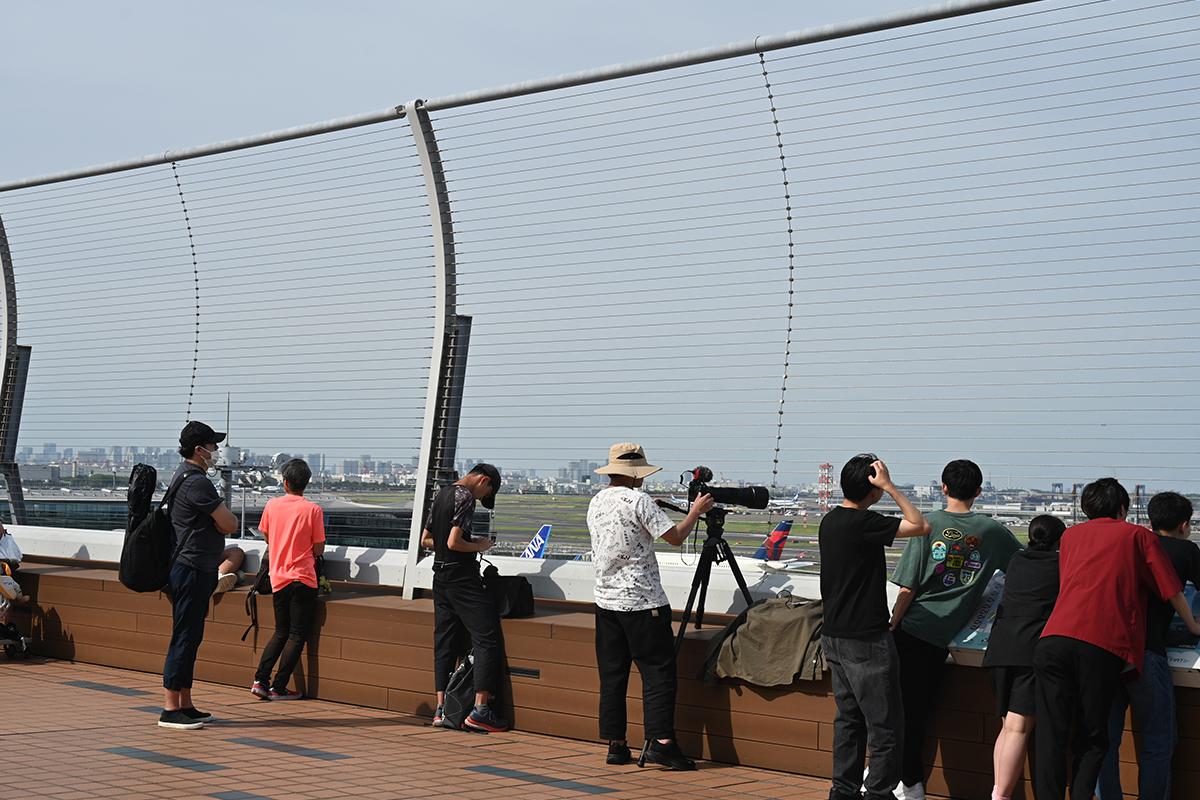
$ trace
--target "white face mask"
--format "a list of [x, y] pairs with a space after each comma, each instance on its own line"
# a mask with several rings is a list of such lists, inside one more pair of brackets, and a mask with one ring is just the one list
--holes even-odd
[[217, 459], [217, 451], [209, 451], [205, 445], [198, 445], [195, 450], [195, 455], [202, 468], [206, 471], [210, 470], [215, 466]]

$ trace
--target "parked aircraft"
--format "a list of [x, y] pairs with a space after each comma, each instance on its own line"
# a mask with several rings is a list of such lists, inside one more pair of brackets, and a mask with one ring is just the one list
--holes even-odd
[[525, 558], [544, 558], [547, 543], [552, 527], [550, 524], [544, 524], [535, 534], [523, 552], [520, 557]]
[[785, 519], [780, 521], [776, 527], [750, 558], [767, 561], [780, 561], [783, 549], [787, 541], [793, 523], [793, 519]]
[[798, 491], [790, 500], [769, 500], [769, 508], [784, 509], [788, 509], [797, 508], [801, 506], [800, 494]]
[[799, 560], [806, 554], [800, 553], [797, 558], [782, 559], [782, 553], [793, 523], [793, 519], [785, 519], [780, 522], [755, 553], [748, 559], [758, 568], [766, 572], [784, 572], [799, 568], [813, 566], [816, 562]]

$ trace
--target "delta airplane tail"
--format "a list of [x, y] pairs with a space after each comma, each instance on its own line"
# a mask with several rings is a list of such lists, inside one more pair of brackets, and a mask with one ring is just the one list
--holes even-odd
[[788, 518], [780, 521], [774, 530], [751, 557], [758, 560], [769, 561], [781, 561], [783, 549], [794, 521]]
[[552, 527], [550, 524], [544, 524], [537, 532], [531, 540], [520, 557], [525, 558], [544, 558], [547, 543]]

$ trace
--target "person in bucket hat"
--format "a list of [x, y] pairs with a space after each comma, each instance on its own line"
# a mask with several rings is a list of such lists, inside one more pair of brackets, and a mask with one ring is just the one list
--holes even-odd
[[642, 679], [645, 736], [651, 741], [646, 760], [677, 770], [695, 769], [695, 762], [684, 755], [675, 738], [674, 715], [677, 681], [671, 607], [661, 584], [653, 542], [660, 537], [672, 545], [681, 546], [702, 515], [714, 506], [710, 494], [698, 497], [682, 522], [676, 526], [641, 488], [644, 478], [661, 469], [648, 463], [640, 444], [622, 443], [611, 446], [608, 464], [595, 472], [609, 476], [610, 484], [590, 501], [587, 517], [595, 576], [595, 641], [600, 680], [599, 735], [609, 742], [607, 764], [622, 765], [632, 760], [626, 737], [626, 696], [631, 664], [636, 664]]

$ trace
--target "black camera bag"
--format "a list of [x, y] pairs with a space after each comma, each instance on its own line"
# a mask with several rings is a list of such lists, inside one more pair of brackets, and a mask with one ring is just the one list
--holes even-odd
[[174, 530], [170, 515], [170, 503], [188, 475], [185, 471], [177, 476], [157, 507], [139, 517], [140, 504], [149, 505], [145, 489], [147, 481], [152, 490], [157, 481], [156, 471], [147, 465], [138, 464], [132, 473], [128, 500], [130, 504], [126, 532], [119, 565], [118, 579], [126, 588], [139, 593], [160, 591], [168, 584], [171, 570], [182, 549], [190, 539], [194, 530], [190, 530], [173, 549]]

